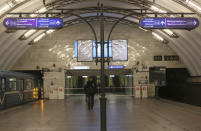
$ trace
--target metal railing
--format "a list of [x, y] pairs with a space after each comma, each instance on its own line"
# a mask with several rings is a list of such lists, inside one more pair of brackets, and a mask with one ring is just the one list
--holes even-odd
[[[134, 87], [105, 87], [105, 92], [107, 95], [122, 96], [134, 96]], [[84, 88], [65, 88], [65, 94], [66, 96], [77, 95], [85, 95]], [[100, 92], [100, 88], [97, 88], [97, 94], [101, 93]]]

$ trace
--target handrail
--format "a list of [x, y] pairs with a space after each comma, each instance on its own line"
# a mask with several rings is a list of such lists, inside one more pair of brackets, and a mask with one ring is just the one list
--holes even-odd
[[[136, 87], [104, 87], [107, 89], [111, 89], [112, 88], [116, 89], [118, 88], [125, 89], [123, 88], [128, 89], [130, 88], [131, 89]], [[72, 90], [70, 89], [74, 90], [79, 89], [85, 89], [83, 88], [63, 88], [66, 90]], [[98, 89], [100, 89], [99, 87]]]

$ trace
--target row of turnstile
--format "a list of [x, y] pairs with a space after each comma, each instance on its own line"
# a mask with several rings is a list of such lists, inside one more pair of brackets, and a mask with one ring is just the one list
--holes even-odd
[[[69, 87], [64, 85], [66, 85], [65, 72], [45, 72], [44, 75], [43, 80], [44, 80], [43, 84], [44, 88], [44, 98], [49, 99], [63, 99], [66, 97], [64, 96], [73, 95], [80, 95], [80, 94], [84, 95], [84, 93], [83, 88], [67, 88]], [[143, 84], [139, 85], [134, 85], [134, 87], [106, 87], [106, 96], [108, 92], [108, 95], [119, 95], [126, 96], [124, 95], [131, 96], [132, 96], [136, 98], [143, 98], [154, 97], [155, 95], [155, 85], [153, 84]], [[97, 84], [97, 88], [99, 89], [100, 88]], [[117, 92], [119, 91], [123, 91], [123, 93], [121, 92]]]
[[[133, 88], [133, 93], [132, 93], [133, 95], [132, 96], [136, 98], [144, 98], [155, 97], [157, 92], [155, 86], [156, 85], [151, 85], [151, 84], [149, 85], [138, 85], [134, 87]], [[64, 88], [58, 87], [60, 88], [55, 88], [54, 86], [50, 86], [49, 91], [48, 89], [49, 99], [64, 99], [65, 92], [64, 94]]]
[[144, 85], [138, 85], [134, 87], [134, 97], [137, 98], [142, 98], [155, 97], [156, 95], [156, 89], [154, 84], [148, 84]]

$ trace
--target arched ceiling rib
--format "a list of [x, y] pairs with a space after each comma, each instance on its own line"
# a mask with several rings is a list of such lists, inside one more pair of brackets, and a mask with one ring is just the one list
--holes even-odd
[[[201, 54], [199, 51], [201, 48], [200, 42], [201, 40], [200, 35], [201, 31], [200, 27], [194, 31], [189, 32], [187, 31], [181, 31], [175, 30], [175, 32], [180, 36], [182, 36], [177, 39], [175, 39], [171, 38], [159, 31], [159, 33], [165, 37], [170, 41], [170, 45], [180, 56], [183, 60], [184, 62], [187, 66], [191, 74], [192, 75], [196, 76], [197, 75], [201, 75], [201, 62], [200, 58]], [[14, 65], [17, 60], [30, 46], [27, 45], [31, 40], [39, 34], [41, 34], [39, 32], [35, 34], [30, 38], [26, 40], [22, 41], [18, 40], [18, 36], [20, 36], [25, 32], [23, 31], [18, 31], [15, 33], [11, 33], [9, 34], [5, 33], [5, 29], [1, 24], [0, 29], [0, 37], [2, 38], [0, 41], [0, 51], [2, 48], [3, 52], [4, 53], [0, 52], [1, 56], [6, 57], [2, 60], [0, 60], [0, 67], [4, 69], [9, 69]], [[191, 12], [191, 10], [190, 10], [176, 2], [168, 0], [156, 0], [157, 5], [155, 6], [160, 7], [168, 11], [177, 12]], [[13, 12], [19, 12], [21, 11], [32, 12], [39, 8], [43, 7], [41, 0], [35, 0], [33, 1], [27, 0], [24, 4], [20, 6], [13, 9]], [[135, 8], [134, 6], [138, 0], [125, 0], [120, 0], [118, 1], [110, 1], [109, 0], [107, 4], [104, 5], [120, 8]], [[96, 1], [88, 0], [89, 1], [79, 0], [75, 0], [70, 2], [72, 2], [72, 4], [71, 5], [69, 0], [69, 4], [65, 6], [68, 8], [68, 7], [72, 8], [79, 7], [82, 5], [83, 7], [88, 6], [96, 6]], [[148, 4], [153, 4], [152, 1], [148, 1], [146, 6], [148, 6]], [[29, 2], [34, 2], [31, 4], [35, 6], [30, 5]], [[138, 3], [138, 7], [140, 7], [141, 3], [140, 4]], [[63, 8], [62, 6], [58, 6], [59, 8]], [[51, 7], [47, 7], [50, 8], [51, 10]], [[7, 45], [5, 44], [10, 43]], [[4, 1], [7, 2], [9, 1]]]
[[[200, 67], [196, 65], [194, 61], [197, 59], [195, 58], [193, 53], [189, 54], [186, 54], [186, 52], [191, 52], [192, 50], [192, 49], [187, 47], [187, 43], [188, 43], [186, 40], [186, 38], [180, 37], [180, 39], [177, 39], [171, 40], [174, 45], [177, 49], [177, 53], [180, 54], [180, 53], [183, 55], [179, 55], [183, 57], [180, 57], [184, 59], [181, 59], [185, 62], [186, 60], [186, 65], [189, 69], [192, 68], [191, 70], [195, 73], [198, 73], [199, 72], [199, 68], [197, 67]], [[167, 36], [166, 38], [168, 38]]]

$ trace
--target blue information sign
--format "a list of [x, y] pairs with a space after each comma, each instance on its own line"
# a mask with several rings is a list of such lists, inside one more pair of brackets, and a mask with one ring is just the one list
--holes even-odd
[[3, 23], [4, 23], [4, 26], [9, 29], [55, 29], [62, 28], [63, 24], [63, 20], [60, 18], [44, 18], [40, 17], [42, 18], [6, 18]]
[[199, 20], [196, 18], [181, 18], [183, 17], [179, 18], [161, 18], [155, 17], [157, 18], [145, 18], [141, 19], [140, 24], [142, 28], [149, 29], [193, 29], [199, 26]]
[[109, 64], [108, 69], [124, 69], [126, 67], [123, 65], [110, 65]]

